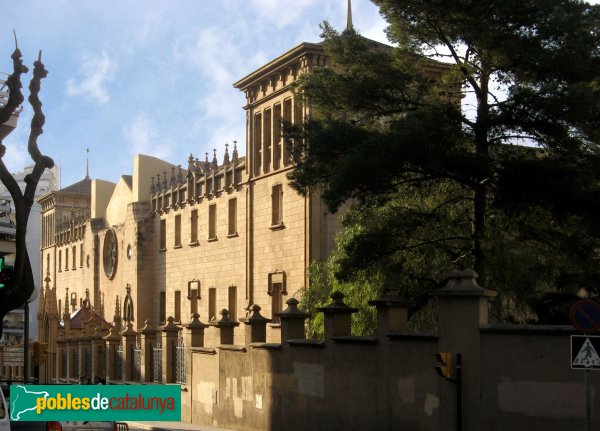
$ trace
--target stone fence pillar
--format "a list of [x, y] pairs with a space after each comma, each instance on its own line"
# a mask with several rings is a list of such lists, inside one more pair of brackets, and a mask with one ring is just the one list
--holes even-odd
[[252, 343], [266, 343], [266, 324], [271, 321], [260, 314], [261, 307], [255, 303], [251, 308], [252, 313], [251, 316], [241, 319], [245, 326], [245, 345], [247, 346]]
[[[438, 328], [439, 340], [439, 351], [453, 353], [455, 357], [460, 353], [462, 358], [462, 381], [463, 395], [462, 406], [468, 406], [468, 414], [463, 410], [463, 431], [475, 431], [481, 429], [481, 420], [480, 413], [482, 409], [480, 396], [481, 388], [481, 361], [480, 326], [488, 324], [488, 316], [489, 298], [495, 296], [495, 292], [485, 290], [476, 283], [477, 274], [474, 270], [468, 269], [463, 271], [453, 271], [447, 275], [448, 281], [446, 286], [436, 291], [435, 295], [439, 300]], [[456, 407], [456, 390], [450, 382], [441, 382], [440, 391], [440, 409], [441, 429], [455, 429]]]
[[134, 366], [134, 350], [136, 346], [137, 338], [138, 333], [133, 329], [133, 325], [131, 322], [127, 322], [127, 327], [121, 334], [124, 339], [124, 344], [123, 348], [124, 358], [123, 363], [124, 361], [123, 375], [122, 379], [126, 381], [132, 381], [134, 378], [133, 372]]
[[117, 351], [122, 342], [122, 338], [118, 331], [116, 327], [112, 326], [109, 331], [108, 335], [103, 338], [107, 342], [106, 355], [106, 372], [107, 380], [116, 380], [116, 360], [122, 360], [117, 356]]
[[66, 345], [64, 337], [64, 333], [62, 337], [57, 338], [57, 346], [56, 350], [57, 352], [55, 376], [58, 379], [68, 377], [65, 375], [63, 375], [63, 367], [67, 367], [66, 358], [66, 353], [63, 358], [63, 352], [67, 353], [66, 352]]
[[174, 318], [171, 316], [168, 317], [168, 323], [162, 328], [162, 383], [175, 383], [176, 379], [176, 350], [180, 328], [174, 324]]
[[93, 378], [97, 376], [100, 377], [105, 377], [105, 367], [106, 361], [105, 346], [105, 342], [103, 338], [102, 330], [100, 327], [96, 327], [94, 333], [90, 335], [91, 345], [91, 356], [92, 366], [91, 366]]
[[291, 298], [286, 301], [288, 307], [280, 313], [276, 313], [276, 316], [280, 318], [281, 326], [281, 343], [285, 342], [291, 339], [306, 339], [305, 326], [305, 319], [310, 317], [310, 314], [303, 311], [298, 308], [299, 301], [295, 298]]
[[156, 335], [157, 331], [150, 321], [146, 319], [144, 328], [140, 329], [141, 337], [142, 358], [141, 365], [141, 382], [153, 382], [153, 373], [154, 363], [153, 354], [154, 344], [156, 341]]
[[340, 291], [335, 291], [330, 296], [332, 300], [327, 306], [318, 308], [318, 311], [324, 313], [324, 324], [325, 340], [329, 340], [338, 336], [351, 336], [351, 315], [359, 310], [359, 309], [350, 307], [343, 302], [344, 295]]
[[377, 313], [377, 334], [380, 339], [385, 338], [387, 333], [393, 332], [404, 331], [408, 330], [408, 311], [413, 302], [396, 297], [388, 296], [383, 296], [382, 298], [375, 300], [369, 301], [369, 304], [376, 307]]
[[199, 313], [193, 313], [192, 320], [186, 327], [185, 337], [184, 342], [187, 347], [204, 347], [204, 343], [205, 329], [209, 325], [202, 323], [199, 319]]
[[226, 308], [221, 311], [222, 318], [214, 324], [217, 329], [218, 334], [217, 339], [220, 345], [234, 345], [234, 328], [239, 326], [239, 322], [235, 321], [231, 321], [229, 318], [229, 312]]

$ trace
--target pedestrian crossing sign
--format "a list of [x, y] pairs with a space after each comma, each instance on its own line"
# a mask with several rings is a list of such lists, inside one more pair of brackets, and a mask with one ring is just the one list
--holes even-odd
[[600, 336], [572, 335], [571, 338], [571, 369], [600, 370]]

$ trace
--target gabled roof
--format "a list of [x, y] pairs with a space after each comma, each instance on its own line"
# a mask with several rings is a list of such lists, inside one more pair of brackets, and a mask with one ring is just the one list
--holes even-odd
[[58, 193], [68, 193], [86, 195], [91, 195], [91, 180], [88, 176], [82, 180], [66, 187], [59, 190]]

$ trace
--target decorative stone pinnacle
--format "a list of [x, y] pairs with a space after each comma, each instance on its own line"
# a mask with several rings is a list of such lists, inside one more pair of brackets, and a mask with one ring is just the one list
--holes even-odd
[[213, 149], [213, 158], [212, 163], [215, 168], [219, 165], [218, 164], [216, 153], [217, 150], [215, 149]]
[[345, 304], [343, 300], [345, 296], [342, 292], [338, 291], [334, 291], [330, 296], [332, 300], [327, 306], [316, 309], [321, 312], [330, 313], [353, 313], [358, 311], [358, 309], [350, 307], [346, 304]]
[[236, 159], [238, 158], [237, 141], [235, 140], [232, 142], [234, 143], [233, 154], [232, 154], [234, 159]]
[[173, 187], [176, 185], [175, 168], [173, 165], [171, 168], [172, 171], [170, 179], [170, 186]]
[[447, 274], [447, 283], [442, 289], [437, 289], [434, 293], [435, 296], [447, 296], [451, 295], [458, 296], [495, 296], [496, 292], [487, 290], [478, 285], [477, 280], [478, 275], [473, 269], [467, 269], [463, 271], [453, 270]]
[[183, 178], [181, 165], [178, 165], [178, 169], [177, 180], [179, 184], [182, 184], [183, 182]]
[[199, 318], [201, 316], [197, 313], [193, 313], [192, 316], [192, 320], [187, 326], [187, 328], [191, 329], [198, 328], [205, 328], [209, 325], [207, 325], [201, 322]]
[[229, 316], [229, 311], [226, 309], [222, 309], [220, 313], [222, 317], [221, 322], [226, 322], [230, 321]]
[[225, 143], [225, 149], [224, 160], [224, 164], [229, 163], [229, 155], [228, 148], [229, 144], [227, 143]]

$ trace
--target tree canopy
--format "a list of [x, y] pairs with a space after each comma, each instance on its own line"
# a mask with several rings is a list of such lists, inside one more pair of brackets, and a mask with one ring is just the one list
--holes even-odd
[[468, 1], [374, 0], [389, 24], [388, 34], [394, 48], [365, 39], [352, 29], [339, 33], [324, 23], [323, 38], [330, 65], [302, 77], [297, 88], [311, 108], [311, 117], [300, 130], [287, 130], [287, 138], [295, 140], [295, 169], [288, 178], [299, 192], [320, 191], [330, 210], [337, 211], [345, 201], [353, 204], [344, 222], [354, 232], [343, 241], [335, 270], [341, 278], [351, 279], [357, 271], [370, 268], [428, 289], [442, 274], [435, 272], [456, 267], [474, 266], [482, 285], [521, 297], [536, 291], [560, 290], [572, 292], [581, 287], [596, 293], [600, 274], [595, 261], [600, 233], [597, 222], [600, 212], [600, 7], [572, 0]]

